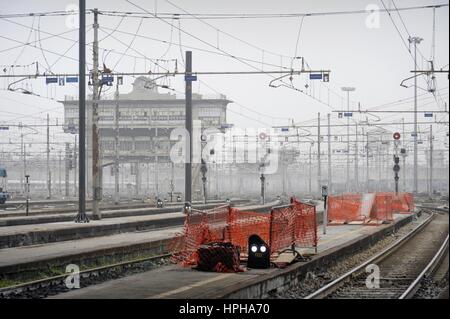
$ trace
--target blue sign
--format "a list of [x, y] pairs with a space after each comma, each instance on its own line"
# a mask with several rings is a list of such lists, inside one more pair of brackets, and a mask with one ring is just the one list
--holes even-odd
[[112, 76], [102, 76], [102, 84], [111, 85], [112, 82], [114, 82], [114, 77]]
[[195, 75], [185, 75], [185, 81], [197, 81], [197, 76]]
[[310, 76], [310, 80], [322, 80], [322, 74], [315, 74], [311, 73]]
[[7, 177], [7, 173], [6, 169], [0, 168], [0, 177]]
[[9, 130], [9, 127], [7, 126], [0, 126], [0, 130]]
[[432, 113], [426, 112], [428, 113], [424, 113], [424, 117], [433, 117], [433, 113]]
[[54, 77], [55, 78], [51, 77], [47, 77], [46, 80], [46, 84], [58, 83], [58, 78]]
[[233, 127], [235, 125], [231, 124], [225, 123], [221, 125], [221, 128], [224, 129], [229, 129]]
[[344, 117], [352, 117], [353, 115], [353, 113], [351, 112], [344, 112]]
[[412, 137], [416, 137], [418, 135], [415, 133], [411, 133], [411, 134]]
[[66, 83], [78, 83], [78, 77], [66, 77]]
[[284, 132], [289, 132], [289, 128], [282, 128], [281, 131]]

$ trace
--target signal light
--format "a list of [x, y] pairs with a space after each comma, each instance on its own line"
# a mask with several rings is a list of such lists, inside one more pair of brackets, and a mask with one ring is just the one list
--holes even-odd
[[270, 250], [268, 245], [257, 235], [251, 235], [249, 238], [248, 245], [249, 249], [248, 254], [248, 260], [247, 264], [248, 268], [259, 269], [265, 269], [270, 268]]

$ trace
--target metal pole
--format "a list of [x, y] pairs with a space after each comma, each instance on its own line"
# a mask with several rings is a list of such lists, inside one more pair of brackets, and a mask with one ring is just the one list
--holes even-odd
[[23, 194], [25, 194], [26, 190], [24, 182], [24, 177], [26, 174], [26, 167], [25, 160], [24, 149], [23, 132], [21, 135], [21, 153], [23, 164], [23, 175], [22, 175], [20, 180], [21, 192], [23, 191]]
[[309, 183], [308, 185], [309, 195], [311, 195], [312, 189], [312, 149], [313, 143], [310, 144], [309, 153]]
[[186, 51], [186, 75], [185, 79], [186, 85], [185, 89], [186, 111], [185, 109], [186, 116], [185, 125], [186, 131], [188, 135], [186, 139], [186, 151], [185, 176], [185, 203], [190, 204], [192, 200], [192, 135], [192, 128], [193, 124], [192, 119], [192, 82], [190, 77], [192, 73], [192, 51]]
[[[402, 157], [402, 186], [403, 192], [406, 192], [406, 154], [403, 154]], [[406, 153], [406, 145], [405, 141], [406, 137], [405, 132], [405, 125], [404, 118], [402, 118], [402, 132], [403, 140], [402, 145]]]
[[[350, 176], [350, 133], [349, 120], [349, 116], [347, 116], [347, 154], [346, 159], [347, 157], [346, 170], [346, 191], [348, 192], [350, 189], [350, 180], [349, 182]], [[349, 99], [350, 91], [347, 91], [347, 111], [349, 111], [350, 107], [350, 101]]]
[[58, 174], [58, 192], [61, 197], [62, 193], [62, 153], [60, 149], [59, 153], [59, 157]]
[[285, 195], [286, 195], [286, 157], [285, 150], [284, 147], [281, 151], [281, 156], [282, 174], [282, 194]]
[[429, 165], [430, 169], [429, 174], [429, 196], [431, 197], [433, 194], [433, 128], [431, 124], [430, 126], [430, 149], [429, 160], [430, 164]]
[[117, 80], [116, 83], [116, 96], [115, 117], [115, 157], [114, 170], [115, 188], [115, 192], [114, 201], [116, 205], [119, 203], [119, 193], [120, 189], [119, 188], [119, 118], [120, 114], [119, 109], [119, 80]]
[[158, 156], [156, 156], [155, 159], [155, 173], [154, 177], [155, 179], [156, 195], [158, 199], [160, 194], [159, 189], [159, 174], [158, 170], [159, 170], [158, 160]]
[[74, 154], [73, 158], [74, 164], [73, 162], [74, 176], [74, 197], [78, 196], [77, 195], [77, 172], [78, 168], [77, 153], [77, 138], [75, 134], [74, 141]]
[[26, 181], [26, 216], [30, 215], [29, 214], [29, 198], [30, 192], [29, 177], [30, 177], [29, 175], [25, 175]]
[[207, 168], [206, 163], [202, 158], [201, 169], [202, 177], [203, 195], [203, 203], [206, 204], [207, 200], [207, 191], [206, 187], [207, 177], [206, 178]]
[[80, 15], [79, 13], [80, 20], [79, 25], [79, 101], [79, 210], [76, 218], [76, 222], [90, 222], [86, 215], [86, 150], [85, 146], [86, 138], [86, 124], [85, 120], [86, 112], [86, 77], [85, 73], [86, 61], [85, 55], [86, 47], [86, 30], [85, 26], [86, 20], [86, 5], [85, 0], [79, 0]]
[[381, 178], [382, 171], [381, 158], [380, 147], [378, 144], [377, 149], [377, 165], [378, 175], [377, 190], [380, 190]]
[[[23, 157], [24, 165], [24, 172], [25, 174], [23, 175], [27, 175], [27, 158], [26, 149], [26, 145], [24, 142], [23, 147], [23, 153], [24, 159]], [[25, 192], [27, 191], [25, 188]]]
[[331, 114], [329, 113], [327, 114], [328, 122], [328, 166], [328, 190], [331, 195], [332, 192], [332, 178], [331, 159]]
[[355, 164], [354, 168], [355, 172], [355, 189], [358, 193], [359, 191], [359, 169], [358, 154], [359, 150], [358, 145], [358, 124], [356, 124], [355, 131]]
[[141, 183], [140, 174], [140, 161], [138, 161], [134, 164], [135, 166], [135, 195], [137, 198], [140, 192], [140, 181]]
[[69, 184], [70, 180], [69, 173], [69, 160], [70, 148], [70, 144], [68, 143], [66, 143], [65, 152], [65, 197], [68, 198], [69, 196]]
[[171, 176], [170, 193], [170, 201], [173, 202], [173, 194], [175, 186], [174, 181], [174, 164], [175, 163], [171, 162]]
[[[414, 81], [414, 192], [417, 193], [418, 191], [418, 156], [417, 151], [418, 153], [418, 141], [417, 112], [417, 76], [415, 76]], [[417, 42], [414, 42], [415, 53], [414, 60], [414, 65], [416, 71], [417, 69]]]
[[260, 179], [261, 183], [261, 200], [263, 206], [265, 203], [265, 177], [264, 173], [261, 173]]
[[366, 182], [367, 192], [371, 191], [370, 190], [370, 169], [369, 164], [370, 166], [369, 157], [369, 132], [367, 132], [366, 135], [366, 170], [367, 168], [366, 175]]
[[328, 196], [324, 196], [324, 203], [323, 220], [323, 234], [325, 234], [327, 233], [328, 215]]
[[47, 147], [46, 151], [47, 159], [47, 186], [48, 194], [47, 198], [50, 199], [51, 199], [51, 180], [50, 161], [50, 120], [48, 112], [47, 115]]
[[[414, 193], [418, 193], [418, 129], [417, 116], [418, 118], [417, 109], [417, 87], [418, 89], [417, 82], [417, 75], [415, 72], [416, 76], [414, 78], [414, 181], [413, 185], [414, 189], [413, 188]], [[414, 43], [414, 69], [417, 73], [417, 45], [424, 39], [417, 37], [410, 37], [409, 40], [410, 43]]]
[[318, 173], [317, 179], [318, 177], [318, 191], [320, 195], [322, 185], [321, 184], [321, 128], [320, 113], [318, 113], [318, 171], [317, 175]]
[[93, 87], [92, 110], [92, 164], [93, 200], [92, 207], [94, 220], [101, 220], [101, 213], [99, 205], [99, 201], [101, 200], [101, 175], [99, 135], [99, 126], [98, 128], [99, 120], [98, 110], [99, 90], [100, 86], [99, 81], [99, 62], [98, 55], [99, 51], [98, 44], [98, 30], [99, 26], [98, 21], [98, 9], [94, 9], [94, 23], [93, 27], [94, 31], [93, 54], [93, 68], [92, 77]]

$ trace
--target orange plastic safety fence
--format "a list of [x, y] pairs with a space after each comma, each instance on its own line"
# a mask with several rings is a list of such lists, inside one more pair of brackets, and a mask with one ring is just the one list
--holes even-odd
[[212, 242], [221, 242], [225, 241], [229, 238], [229, 234], [227, 232], [227, 227], [229, 216], [229, 207], [222, 207], [205, 212], [201, 212], [186, 216], [185, 222], [182, 231], [170, 242], [169, 249], [173, 252], [172, 259], [176, 262], [186, 266], [195, 265], [198, 259], [197, 252], [200, 245]]
[[224, 208], [187, 215], [182, 232], [171, 242], [170, 249], [173, 253], [173, 260], [185, 266], [195, 266], [199, 259], [197, 252], [201, 245], [216, 242], [229, 242], [240, 249], [241, 253], [246, 253], [248, 249], [248, 240], [250, 236], [256, 234], [269, 244], [273, 253], [293, 245], [301, 247], [312, 247], [317, 246], [318, 237], [317, 236], [316, 213], [315, 207], [293, 199], [291, 205], [281, 208], [275, 208], [269, 213], [241, 211], [235, 208]]
[[414, 202], [413, 195], [410, 193], [400, 193], [397, 195], [393, 194], [393, 198], [392, 207], [394, 213], [409, 213], [414, 211]]
[[273, 253], [275, 252], [293, 245], [300, 247], [315, 247], [318, 241], [317, 232], [316, 210], [314, 206], [302, 203], [292, 198], [292, 204], [288, 206], [279, 208], [273, 208], [272, 213], [270, 245]]
[[236, 246], [240, 247], [242, 253], [246, 253], [248, 248], [248, 239], [251, 235], [255, 234], [265, 241], [269, 243], [270, 231], [270, 220], [271, 216], [269, 213], [265, 213], [241, 211], [232, 207], [229, 222], [229, 229], [230, 241]]
[[270, 236], [269, 243], [272, 252], [291, 246], [296, 240], [296, 213], [291, 204], [289, 206], [277, 208], [274, 208], [271, 213], [271, 219]]
[[393, 212], [392, 208], [393, 194], [391, 193], [376, 193], [375, 197], [375, 201], [373, 204], [372, 209], [370, 214], [370, 218], [373, 220], [386, 221], [392, 221], [393, 219]]
[[317, 247], [318, 242], [317, 225], [317, 221], [316, 208], [315, 206], [300, 202], [294, 199], [293, 200], [294, 209], [296, 212], [296, 240], [295, 244], [300, 247]]
[[414, 206], [413, 195], [409, 193], [403, 193], [396, 195], [393, 193], [385, 193], [380, 192], [376, 193], [357, 194], [334, 196], [328, 196], [328, 212], [329, 220], [336, 222], [345, 222], [358, 221], [369, 222], [377, 220], [378, 221], [391, 221], [394, 219], [393, 214], [400, 212], [413, 212]]
[[345, 195], [328, 196], [328, 219], [334, 222], [343, 222], [363, 220], [367, 217], [362, 214], [362, 194], [343, 194]]

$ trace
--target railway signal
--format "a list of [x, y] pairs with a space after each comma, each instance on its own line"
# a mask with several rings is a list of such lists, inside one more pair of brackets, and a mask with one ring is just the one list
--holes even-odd
[[326, 234], [326, 229], [328, 221], [327, 206], [328, 191], [328, 187], [326, 186], [322, 186], [322, 197], [324, 201], [324, 205], [323, 222], [323, 234]]
[[397, 195], [398, 193], [398, 186], [399, 176], [398, 174], [400, 170], [400, 164], [399, 166], [400, 159], [398, 155], [394, 155], [394, 164], [393, 169], [395, 176], [394, 175], [395, 185], [395, 191]]
[[254, 234], [249, 237], [248, 244], [248, 260], [247, 267], [255, 269], [265, 269], [270, 268], [270, 249], [268, 245], [259, 236]]
[[[398, 155], [398, 147], [400, 143], [401, 134], [399, 132], [395, 132], [393, 135], [394, 142], [395, 148], [395, 154], [393, 158], [394, 160], [394, 166], [393, 166], [395, 185], [395, 193], [398, 194], [398, 186], [399, 176], [398, 174], [400, 170], [400, 164], [399, 166], [400, 161], [400, 157]], [[402, 148], [400, 152], [403, 156], [406, 156], [402, 154], [406, 154], [406, 150]]]

